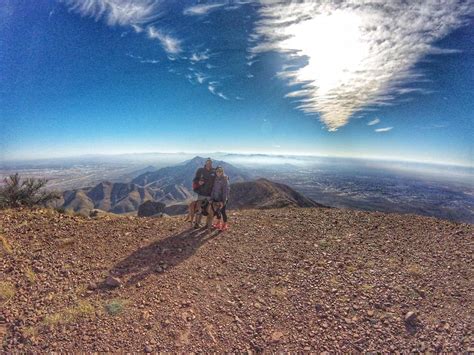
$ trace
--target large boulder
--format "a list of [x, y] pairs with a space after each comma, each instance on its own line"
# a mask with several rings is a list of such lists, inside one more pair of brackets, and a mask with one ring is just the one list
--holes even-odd
[[159, 202], [148, 200], [139, 206], [137, 215], [139, 216], [137, 217], [147, 217], [162, 214], [166, 205], [160, 202]]

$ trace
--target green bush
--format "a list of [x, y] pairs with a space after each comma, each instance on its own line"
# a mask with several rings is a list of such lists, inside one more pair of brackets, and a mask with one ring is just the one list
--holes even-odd
[[0, 188], [0, 208], [16, 208], [24, 206], [31, 207], [37, 205], [44, 205], [52, 200], [60, 198], [59, 194], [56, 192], [46, 191], [44, 188], [47, 183], [47, 179], [39, 179], [33, 178], [21, 179], [18, 173], [17, 173], [8, 177], [3, 180], [4, 184]]
[[104, 305], [106, 312], [110, 315], [115, 316], [121, 313], [123, 310], [126, 302], [123, 301], [118, 299], [114, 299]]

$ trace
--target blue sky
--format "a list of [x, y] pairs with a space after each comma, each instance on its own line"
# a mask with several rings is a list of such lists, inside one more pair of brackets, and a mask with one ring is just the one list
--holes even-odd
[[388, 6], [362, 1], [356, 6], [346, 3], [277, 3], [233, 1], [221, 2], [157, 2], [150, 0], [69, 0], [63, 1], [3, 0], [0, 9], [0, 81], [1, 157], [6, 160], [51, 157], [97, 153], [209, 151], [285, 153], [396, 159], [473, 165], [474, 65], [474, 6], [468, 1], [424, 1]]

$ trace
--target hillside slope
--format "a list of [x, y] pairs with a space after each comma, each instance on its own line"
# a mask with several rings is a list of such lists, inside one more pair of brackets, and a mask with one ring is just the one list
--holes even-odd
[[297, 192], [288, 186], [280, 183], [276, 183], [262, 178], [255, 181], [235, 183], [231, 185], [228, 209], [246, 209], [251, 208], [266, 209], [288, 207], [327, 207], [317, 203]]
[[[0, 349], [4, 351], [171, 351], [175, 352], [241, 350], [261, 351], [292, 350], [316, 351], [425, 350], [454, 352], [467, 351], [473, 347], [472, 318], [474, 226], [417, 216], [318, 208], [299, 209], [286, 208], [275, 210], [248, 210], [230, 213], [231, 229], [223, 234], [188, 229], [182, 217], [155, 218], [109, 217], [94, 219], [59, 214], [51, 210], [0, 211], [1, 236], [0, 254]], [[104, 288], [103, 282], [109, 274], [121, 278], [121, 288]]]
[[131, 183], [124, 183], [104, 181], [93, 187], [89, 187], [81, 189], [65, 191], [60, 200], [53, 202], [57, 206], [65, 209], [69, 209], [87, 216], [92, 209], [98, 209], [109, 212], [116, 213], [124, 213], [136, 211], [139, 205], [146, 201], [155, 199], [155, 193], [149, 189], [143, 188]]

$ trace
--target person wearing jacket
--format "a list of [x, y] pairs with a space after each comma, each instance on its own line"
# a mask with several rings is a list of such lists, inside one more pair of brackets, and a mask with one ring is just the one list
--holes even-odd
[[209, 157], [206, 161], [205, 166], [198, 169], [197, 170], [193, 179], [192, 183], [193, 187], [193, 191], [198, 194], [197, 201], [200, 201], [200, 210], [197, 214], [197, 220], [196, 218], [195, 228], [199, 227], [202, 216], [202, 212], [206, 210], [209, 202], [215, 177], [215, 170], [212, 166], [212, 161]]
[[[216, 168], [216, 178], [215, 178], [211, 194], [211, 201], [218, 202], [219, 207], [216, 213], [218, 221], [212, 226], [221, 230], [228, 230], [228, 220], [226, 212], [226, 206], [229, 196], [230, 190], [230, 186], [228, 177], [224, 173], [224, 169], [220, 166]], [[221, 220], [221, 215], [222, 217], [222, 223]]]

